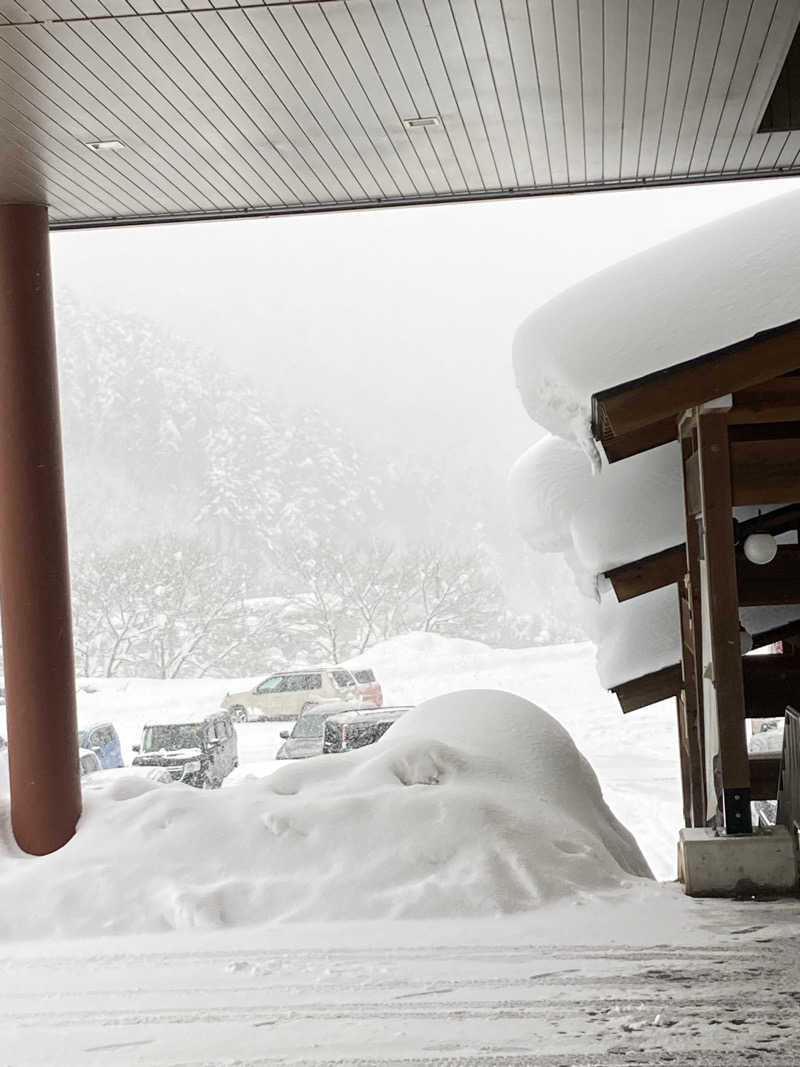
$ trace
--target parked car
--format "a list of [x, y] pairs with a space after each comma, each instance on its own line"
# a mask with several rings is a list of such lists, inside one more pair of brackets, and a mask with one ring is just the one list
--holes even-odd
[[7, 748], [7, 743], [5, 739], [1, 734], [0, 737], [0, 751], [2, 751]]
[[80, 747], [95, 753], [103, 769], [119, 768], [124, 766], [119, 736], [113, 724], [109, 722], [100, 722], [79, 730], [78, 735], [78, 742]]
[[83, 777], [102, 770], [102, 766], [97, 754], [90, 750], [79, 748], [79, 759], [80, 775]]
[[284, 741], [276, 755], [276, 759], [300, 759], [322, 754], [325, 724], [330, 717], [341, 714], [343, 708], [357, 709], [362, 708], [363, 704], [344, 704], [340, 701], [333, 701], [325, 704], [314, 705], [301, 713], [291, 731], [287, 730], [281, 731], [280, 736]]
[[359, 693], [357, 683], [350, 672], [342, 668], [328, 667], [284, 672], [271, 675], [250, 691], [226, 695], [221, 706], [229, 710], [234, 721], [292, 720], [310, 707], [335, 700], [348, 701], [358, 699]]
[[390, 727], [410, 709], [407, 705], [370, 710], [366, 709], [341, 712], [327, 717], [324, 725], [323, 752], [327, 754], [348, 751], [373, 744], [388, 731]]
[[364, 668], [362, 669], [353, 669], [351, 672], [359, 688], [362, 698], [379, 708], [383, 705], [383, 697], [381, 685], [377, 682], [374, 672], [370, 669]]
[[138, 754], [133, 760], [133, 766], [166, 767], [174, 780], [199, 788], [218, 788], [224, 779], [238, 764], [238, 750], [236, 732], [227, 711], [218, 711], [197, 719], [185, 718], [173, 722], [144, 725], [142, 743], [133, 747]]

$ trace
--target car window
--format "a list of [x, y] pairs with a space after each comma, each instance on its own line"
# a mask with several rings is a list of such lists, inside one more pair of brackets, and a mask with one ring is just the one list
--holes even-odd
[[331, 672], [332, 676], [337, 687], [342, 688], [351, 687], [355, 685], [355, 682], [350, 672], [343, 670], [336, 670]]
[[307, 691], [321, 688], [322, 683], [320, 674], [309, 673], [307, 674], [297, 674], [288, 676], [288, 689], [291, 691]]
[[158, 725], [145, 727], [143, 735], [142, 752], [150, 752], [163, 750], [170, 751], [200, 747], [203, 734], [200, 724], [173, 724], [171, 725]]
[[292, 738], [303, 738], [322, 737], [327, 716], [323, 715], [304, 713], [296, 722], [292, 731]]
[[374, 683], [375, 677], [372, 670], [358, 670], [352, 672], [356, 682], [361, 684]]
[[283, 675], [275, 675], [266, 679], [256, 687], [256, 692], [261, 693], [271, 693], [285, 691], [287, 687], [287, 676]]
[[113, 731], [107, 727], [101, 727], [94, 731], [91, 738], [91, 747], [97, 747], [104, 748], [113, 742], [114, 736]]

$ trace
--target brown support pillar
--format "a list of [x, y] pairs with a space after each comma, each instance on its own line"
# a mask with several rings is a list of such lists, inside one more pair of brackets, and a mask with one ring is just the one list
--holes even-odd
[[[679, 607], [682, 641], [682, 660], [684, 687], [683, 706], [686, 722], [688, 756], [692, 789], [692, 826], [701, 828], [707, 824], [707, 805], [705, 787], [705, 754], [703, 710], [703, 692], [700, 676], [702, 668], [702, 648], [699, 563], [700, 550], [698, 529], [688, 491], [687, 480], [684, 476], [684, 495], [686, 526], [686, 571], [683, 583], [678, 585]], [[684, 467], [695, 451], [696, 445], [693, 423], [684, 423], [679, 426]]]
[[0, 607], [2, 618], [13, 834], [21, 848], [32, 854], [46, 854], [59, 848], [71, 838], [81, 811], [75, 687], [64, 496], [47, 210], [43, 205], [0, 205], [0, 572]]
[[693, 794], [690, 762], [688, 725], [686, 713], [686, 693], [683, 689], [676, 699], [678, 736], [681, 777], [684, 823], [686, 827], [693, 827]]
[[750, 773], [745, 724], [745, 706], [738, 609], [738, 594], [732, 514], [732, 488], [726, 411], [721, 409], [700, 410], [697, 416], [698, 456], [705, 577], [702, 593], [706, 597], [709, 626], [709, 649], [717, 720], [724, 823], [727, 833], [748, 833], [752, 831], [750, 801]]

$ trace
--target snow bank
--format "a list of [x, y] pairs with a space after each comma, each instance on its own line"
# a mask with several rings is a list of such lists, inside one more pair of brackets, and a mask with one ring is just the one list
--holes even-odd
[[596, 776], [563, 727], [534, 704], [504, 692], [468, 691], [435, 698], [414, 710], [375, 746], [333, 757], [319, 757], [283, 767], [267, 779], [248, 779], [235, 788], [209, 793], [122, 775], [85, 791], [85, 812], [74, 840], [56, 854], [38, 859], [21, 855], [11, 843], [7, 799], [0, 810], [0, 937], [17, 938], [228, 926], [270, 920], [316, 920], [494, 915], [521, 911], [621, 885], [632, 876], [649, 877], [649, 869], [633, 839], [605, 805]]
[[765, 202], [709, 224], [636, 255], [579, 283], [531, 314], [516, 333], [513, 355], [517, 382], [524, 403], [533, 420], [553, 432], [590, 446], [590, 396], [595, 392], [719, 348], [757, 332], [800, 317], [800, 193], [794, 192]]

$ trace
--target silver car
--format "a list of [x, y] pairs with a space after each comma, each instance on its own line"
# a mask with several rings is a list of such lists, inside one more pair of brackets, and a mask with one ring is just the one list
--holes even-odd
[[281, 731], [280, 736], [284, 741], [276, 755], [276, 759], [300, 759], [322, 754], [326, 722], [329, 717], [338, 715], [347, 710], [361, 710], [374, 705], [366, 705], [361, 702], [349, 702], [335, 701], [310, 707], [299, 716], [292, 730]]

